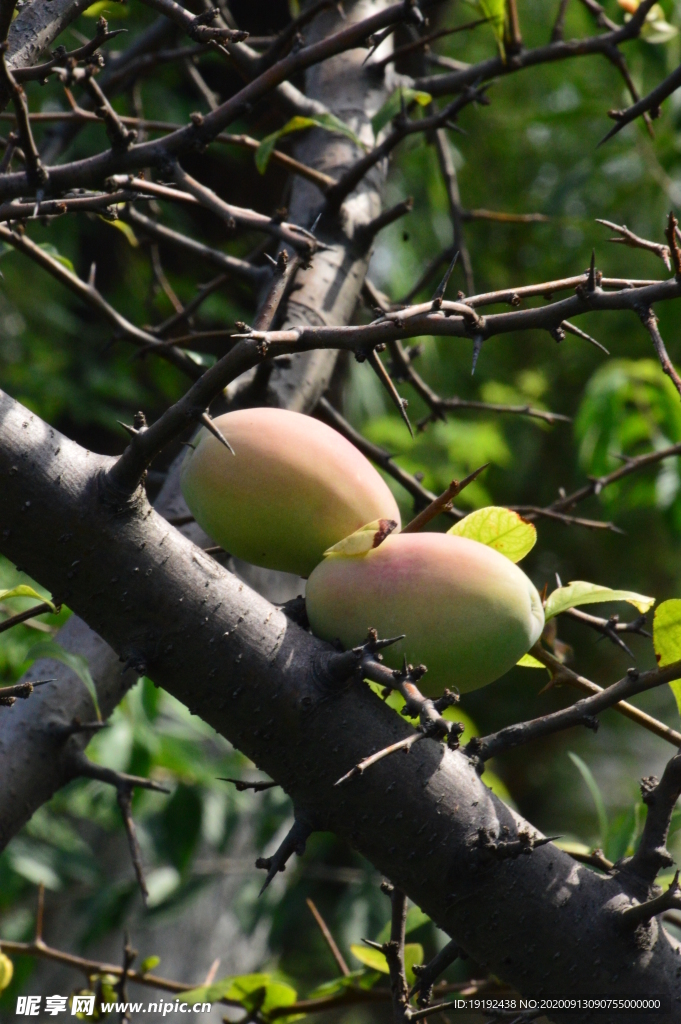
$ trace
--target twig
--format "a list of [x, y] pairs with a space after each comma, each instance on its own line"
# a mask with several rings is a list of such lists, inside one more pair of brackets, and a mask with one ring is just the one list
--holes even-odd
[[423, 1007], [428, 1006], [431, 1000], [434, 983], [443, 972], [463, 954], [461, 947], [452, 939], [426, 965], [414, 965], [413, 970], [417, 980], [411, 991], [410, 996], [418, 993], [418, 1006]]
[[[91, 305], [108, 320], [120, 335], [135, 343], [158, 347], [158, 340], [152, 335], [134, 325], [115, 310], [101, 295], [92, 282], [84, 282], [60, 262], [25, 236], [0, 226], [0, 239], [6, 242], [26, 255], [40, 265], [72, 291]], [[186, 355], [172, 348], [163, 349], [165, 358], [192, 377], [196, 377], [202, 372], [199, 366]]]
[[422, 732], [417, 731], [399, 741], [398, 741], [363, 759], [359, 762], [349, 771], [335, 782], [334, 785], [338, 786], [350, 780], [358, 775], [362, 775], [365, 770], [384, 758], [400, 750], [404, 750], [408, 752], [415, 743], [426, 738]]
[[180, 27], [191, 38], [197, 42], [203, 43], [215, 40], [234, 42], [239, 42], [249, 37], [249, 33], [224, 27], [211, 27], [210, 22], [214, 21], [219, 13], [218, 8], [212, 8], [200, 15], [195, 16], [173, 0], [142, 0], [145, 4], [167, 17]]
[[640, 635], [650, 638], [651, 634], [644, 629], [646, 618], [644, 614], [629, 622], [620, 622], [618, 616], [614, 615], [607, 619], [597, 617], [576, 608], [571, 608], [562, 613], [588, 626], [608, 639], [623, 650], [633, 659], [633, 655], [619, 634], [626, 632]]
[[628, 229], [626, 225], [618, 225], [606, 220], [597, 218], [595, 222], [603, 225], [613, 231], [617, 232], [618, 236], [607, 240], [610, 242], [627, 246], [631, 248], [642, 249], [653, 253], [663, 260], [668, 270], [671, 270], [670, 251], [669, 246], [651, 241], [638, 236]]
[[402, 529], [402, 533], [418, 532], [433, 519], [443, 512], [460, 493], [482, 473], [484, 469], [488, 468], [489, 462], [475, 470], [460, 482], [455, 480], [451, 482], [447, 489], [424, 509]]
[[681, 86], [681, 65], [669, 75], [654, 89], [644, 97], [625, 110], [615, 110], [609, 111], [609, 116], [613, 118], [616, 122], [614, 126], [603, 138], [599, 143], [599, 147], [620, 132], [624, 127], [635, 120], [644, 113], [650, 112], [653, 117], [657, 116], [661, 103]]
[[311, 898], [307, 898], [306, 902], [339, 968], [342, 975], [348, 977], [351, 972], [327, 925], [316, 906]]
[[104, 17], [100, 17], [97, 22], [97, 32], [94, 38], [82, 46], [72, 51], [66, 51], [64, 47], [57, 47], [50, 60], [41, 64], [17, 68], [13, 69], [13, 77], [17, 83], [28, 81], [37, 81], [44, 83], [52, 70], [60, 66], [71, 66], [80, 61], [94, 55], [100, 46], [128, 30], [124, 29], [108, 30], [108, 23]]
[[474, 277], [471, 258], [466, 242], [463, 227], [464, 219], [456, 169], [446, 132], [444, 128], [438, 128], [433, 134], [434, 144], [442, 176], [447, 194], [453, 231], [452, 249], [460, 255], [464, 274], [466, 291], [469, 295], [475, 291]]
[[[55, 611], [55, 606], [49, 602], [44, 602], [0, 622], [0, 633], [10, 629], [19, 624], [40, 614], [51, 613]], [[57, 612], [60, 606], [56, 607]]]
[[663, 340], [657, 325], [657, 317], [651, 307], [642, 307], [639, 313], [641, 321], [650, 334], [663, 371], [670, 378], [680, 395], [681, 395], [681, 377], [675, 368], [667, 351]]
[[606, 873], [610, 873], [615, 867], [614, 863], [605, 858], [602, 850], [596, 849], [589, 853], [585, 853], [568, 851], [568, 855], [574, 860], [597, 868]]
[[579, 725], [597, 729], [597, 715], [626, 698], [664, 684], [681, 675], [681, 662], [676, 662], [670, 666], [641, 673], [631, 668], [625, 677], [605, 689], [562, 710], [527, 722], [514, 724], [484, 738], [472, 737], [465, 750], [473, 757], [483, 763], [492, 757], [533, 740]]
[[565, 18], [569, 1], [570, 0], [560, 0], [559, 6], [555, 21], [552, 30], [550, 40], [553, 43], [561, 41], [564, 39], [564, 30]]
[[262, 214], [226, 203], [211, 190], [204, 186], [189, 175], [175, 162], [172, 166], [172, 172], [177, 183], [203, 206], [215, 213], [230, 226], [237, 224], [253, 230], [263, 231], [280, 239], [297, 249], [308, 253], [314, 251], [316, 244], [314, 236], [304, 228], [283, 221], [279, 222]]
[[[603, 692], [603, 688], [573, 671], [559, 661], [540, 644], [536, 644], [530, 653], [550, 671], [551, 679], [548, 688], [565, 684], [590, 695], [598, 694]], [[677, 747], [681, 746], [681, 733], [660, 722], [626, 701], [621, 701], [614, 705], [612, 709], [627, 717], [656, 735]]]
[[376, 374], [380, 382], [382, 383], [396, 407], [412, 438], [414, 435], [412, 427], [406, 410], [408, 402], [399, 395], [388, 373], [380, 359], [375, 349], [371, 349], [366, 355], [366, 360]]
[[239, 276], [256, 286], [261, 285], [269, 274], [267, 268], [257, 267], [246, 261], [208, 246], [177, 231], [163, 225], [141, 213], [132, 206], [122, 213], [121, 219], [142, 230], [151, 237], [174, 246], [179, 249], [200, 257], [213, 266]]
[[136, 877], [145, 902], [149, 898], [141, 861], [141, 855], [131, 810], [133, 788], [138, 787], [165, 793], [171, 792], [152, 780], [125, 774], [92, 762], [80, 751], [71, 753], [70, 762], [71, 776], [89, 778], [112, 785], [116, 788], [117, 798], [126, 832], [132, 861]]
[[[396, 480], [414, 498], [416, 506], [424, 506], [435, 500], [436, 495], [424, 487], [416, 477], [396, 465], [390, 453], [366, 439], [348, 423], [326, 398], [322, 396], [314, 412], [322, 419], [331, 425], [356, 446], [362, 453]], [[454, 510], [443, 510], [454, 519], [461, 518]]]
[[35, 687], [51, 682], [56, 682], [54, 678], [47, 679], [20, 683], [10, 686], [0, 687], [0, 706], [11, 706], [15, 703], [16, 699], [27, 699], [30, 695]]
[[0, 44], [0, 78], [7, 92], [11, 97], [15, 109], [19, 139], [25, 159], [27, 180], [30, 187], [36, 191], [39, 198], [42, 198], [42, 194], [47, 186], [49, 179], [48, 173], [42, 165], [38, 151], [31, 129], [28, 113], [28, 107], [25, 93], [14, 77], [6, 62], [6, 54], [9, 44], [5, 41]]

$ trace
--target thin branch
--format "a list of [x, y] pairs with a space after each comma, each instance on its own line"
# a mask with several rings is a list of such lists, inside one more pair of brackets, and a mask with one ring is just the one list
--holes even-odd
[[433, 134], [434, 144], [442, 176], [447, 194], [453, 231], [453, 238], [452, 247], [460, 256], [465, 279], [466, 291], [470, 294], [475, 291], [474, 275], [469, 251], [467, 247], [463, 227], [464, 216], [460, 196], [457, 173], [445, 128], [438, 128]]
[[50, 602], [43, 602], [31, 608], [16, 614], [0, 622], [0, 633], [8, 630], [19, 624], [24, 622], [38, 615], [55, 612], [55, 606]]
[[172, 167], [172, 172], [178, 185], [196, 199], [204, 207], [215, 213], [231, 227], [236, 224], [254, 230], [262, 231], [280, 239], [297, 249], [301, 249], [307, 253], [314, 251], [316, 244], [314, 236], [304, 228], [283, 221], [279, 222], [262, 214], [228, 204], [209, 189], [190, 176], [175, 162]]
[[489, 18], [484, 17], [453, 27], [441, 29], [420, 37], [412, 42], [396, 48], [382, 60], [373, 63], [372, 69], [380, 69], [408, 54], [424, 48], [429, 49], [429, 44], [439, 39], [466, 31], [469, 31], [489, 22]]
[[44, 83], [52, 70], [58, 67], [69, 66], [94, 55], [100, 46], [121, 34], [125, 33], [127, 29], [108, 30], [108, 24], [105, 18], [100, 17], [97, 22], [97, 33], [89, 42], [74, 50], [67, 52], [64, 47], [57, 47], [49, 61], [37, 65], [15, 68], [11, 71], [16, 82], [37, 81]]
[[620, 636], [621, 633], [635, 633], [650, 638], [651, 634], [644, 628], [646, 621], [645, 615], [641, 615], [636, 619], [629, 622], [620, 622], [618, 616], [614, 615], [607, 619], [591, 615], [576, 608], [571, 608], [562, 613], [586, 625], [608, 639], [623, 650], [633, 659], [633, 655]]
[[650, 112], [653, 119], [659, 115], [660, 104], [681, 86], [681, 66], [679, 66], [654, 89], [644, 97], [625, 110], [615, 110], [609, 111], [609, 116], [613, 118], [616, 122], [613, 128], [604, 136], [599, 145], [603, 144], [620, 132], [623, 128], [645, 113]]
[[238, 792], [241, 792], [250, 790], [254, 792], [260, 792], [268, 790], [279, 785], [273, 781], [265, 781], [251, 782], [230, 778], [217, 777], [222, 781], [233, 783]]
[[325, 921], [311, 898], [307, 898], [306, 902], [338, 966], [341, 973], [344, 977], [348, 977], [351, 972]]
[[429, 132], [450, 123], [460, 111], [473, 102], [485, 102], [484, 87], [476, 87], [467, 90], [460, 96], [435, 114], [416, 120], [410, 120], [404, 117], [394, 119], [394, 128], [382, 142], [356, 161], [326, 193], [326, 203], [325, 207], [327, 214], [336, 213], [343, 201], [357, 186], [371, 168], [388, 156], [403, 139], [416, 132]]
[[420, 532], [426, 525], [440, 514], [451, 507], [451, 502], [490, 465], [487, 463], [475, 470], [460, 482], [453, 480], [445, 491], [435, 499], [402, 529], [402, 533]]
[[[322, 396], [316, 408], [316, 412], [320, 418], [331, 425], [356, 446], [363, 454], [396, 480], [414, 498], [416, 506], [424, 506], [435, 500], [436, 495], [424, 487], [414, 476], [395, 464], [390, 453], [366, 439], [348, 423], [326, 398]], [[455, 519], [460, 518], [450, 510], [446, 510]]]
[[144, 231], [148, 235], [157, 240], [171, 245], [183, 251], [199, 257], [214, 267], [225, 270], [246, 280], [255, 286], [261, 286], [270, 274], [266, 267], [257, 267], [246, 261], [206, 245], [158, 222], [141, 213], [132, 206], [122, 212], [121, 219]]
[[587, 698], [582, 699], [569, 707], [551, 714], [526, 722], [514, 724], [483, 738], [474, 737], [467, 745], [466, 752], [483, 763], [492, 757], [538, 738], [544, 737], [577, 725], [583, 725], [590, 728], [597, 728], [597, 715], [628, 697], [667, 683], [681, 675], [681, 661], [669, 666], [641, 673], [631, 668], [626, 676], [614, 684]]
[[653, 253], [663, 260], [668, 270], [671, 270], [670, 252], [669, 246], [642, 238], [628, 229], [626, 225], [618, 225], [606, 220], [597, 218], [595, 222], [603, 225], [613, 231], [617, 232], [618, 237], [608, 239], [610, 242], [627, 246], [631, 248], [642, 249]]
[[[568, 685], [590, 695], [595, 695], [603, 692], [603, 688], [584, 677], [576, 673], [558, 660], [540, 644], [536, 644], [530, 653], [549, 670], [551, 681], [545, 689], [555, 686]], [[614, 705], [613, 709], [659, 737], [677, 747], [681, 746], [681, 734], [675, 730], [625, 701], [621, 701]]]
[[5, 706], [10, 707], [15, 703], [16, 699], [27, 699], [36, 687], [47, 683], [57, 681], [51, 677], [50, 679], [19, 683], [11, 686], [0, 687], [0, 706]]
[[663, 372], [670, 378], [680, 395], [681, 395], [681, 377], [675, 368], [667, 351], [664, 342], [657, 326], [658, 322], [657, 317], [651, 307], [641, 307], [639, 313], [641, 321], [649, 333], [660, 362]]
[[249, 33], [225, 27], [214, 27], [210, 24], [219, 14], [218, 8], [212, 8], [200, 15], [193, 15], [174, 0], [142, 0], [145, 4], [171, 20], [196, 42], [204, 43], [217, 40], [222, 41], [239, 42], [247, 38]]
[[418, 993], [418, 1006], [423, 1007], [428, 1006], [432, 998], [433, 987], [436, 981], [445, 970], [463, 954], [461, 947], [452, 939], [426, 965], [414, 965], [412, 969], [416, 977], [416, 982], [412, 989], [410, 996]]
[[25, 94], [22, 88], [15, 79], [6, 62], [6, 54], [8, 47], [7, 41], [0, 44], [0, 79], [6, 91], [11, 97], [15, 110], [19, 139], [25, 160], [27, 181], [30, 187], [35, 190], [39, 197], [45, 189], [49, 180], [49, 176], [42, 164], [40, 158], [31, 129], [28, 113], [28, 106]]
[[563, 41], [564, 37], [564, 32], [565, 18], [569, 1], [570, 0], [559, 0], [559, 6], [555, 21], [552, 30], [550, 39], [552, 43]]
[[[54, 258], [24, 235], [0, 226], [0, 238], [33, 260], [68, 287], [73, 292], [92, 306], [112, 324], [117, 334], [138, 345], [145, 345], [157, 348], [159, 343], [157, 338], [134, 325], [109, 305], [91, 281], [83, 282], [58, 260]], [[186, 355], [172, 348], [164, 348], [164, 357], [192, 377], [197, 377], [201, 372], [201, 368]]]

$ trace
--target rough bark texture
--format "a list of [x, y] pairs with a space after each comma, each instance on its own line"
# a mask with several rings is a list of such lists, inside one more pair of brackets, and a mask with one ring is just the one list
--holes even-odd
[[[4, 395], [0, 404], [0, 520], [3, 551], [88, 621], [122, 658], [143, 662], [149, 675], [244, 752], [291, 795], [298, 815], [320, 829], [331, 829], [351, 843], [414, 900], [482, 964], [526, 993], [668, 994], [672, 999], [672, 1015], [622, 1014], [619, 1020], [671, 1022], [681, 1014], [681, 962], [676, 945], [656, 921], [633, 932], [623, 927], [618, 912], [631, 901], [618, 878], [601, 878], [550, 845], [513, 860], [504, 856], [504, 843], [533, 830], [490, 793], [463, 754], [448, 752], [436, 741], [422, 741], [407, 755], [394, 755], [343, 788], [332, 784], [363, 756], [408, 734], [411, 727], [360, 683], [334, 684], [327, 669], [331, 651], [202, 552], [149, 507], [141, 491], [124, 511], [110, 498], [101, 476], [112, 461], [83, 451]], [[555, 1021], [589, 1021], [590, 1014], [553, 1014]]]

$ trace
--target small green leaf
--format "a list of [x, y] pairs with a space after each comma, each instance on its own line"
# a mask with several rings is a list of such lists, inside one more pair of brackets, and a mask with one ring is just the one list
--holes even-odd
[[40, 642], [32, 647], [27, 654], [27, 659], [32, 661], [43, 658], [56, 660], [67, 666], [79, 677], [86, 687], [93, 703], [98, 721], [102, 721], [95, 685], [90, 672], [87, 660], [82, 656], [68, 652], [53, 640]]
[[568, 752], [568, 755], [580, 773], [591, 795], [595, 805], [599, 823], [599, 829], [600, 833], [599, 842], [600, 848], [605, 848], [607, 842], [608, 828], [608, 819], [606, 810], [602, 795], [594, 777], [591, 771], [584, 761], [577, 755], [572, 752]]
[[353, 956], [367, 967], [385, 974], [389, 974], [389, 969], [385, 955], [379, 950], [370, 947], [357, 944], [350, 945], [350, 950]]
[[[240, 1004], [251, 1013], [255, 1012], [266, 1017], [269, 1012], [280, 1007], [290, 1006], [297, 1000], [297, 992], [289, 985], [272, 979], [269, 974], [255, 973], [247, 975], [225, 977], [211, 985], [195, 989], [183, 994], [183, 999], [189, 1002], [218, 1002], [223, 999]], [[282, 1017], [278, 1015], [277, 1020], [294, 1020], [293, 1016]]]
[[101, 220], [110, 226], [120, 231], [125, 237], [128, 242], [133, 248], [137, 248], [139, 244], [138, 240], [131, 226], [126, 222], [119, 219], [114, 220], [100, 215], [100, 220]]
[[[681, 659], [681, 599], [671, 599], [660, 604], [655, 612], [653, 624], [653, 643], [657, 661], [660, 667], [664, 667]], [[681, 714], [681, 678], [670, 682], [670, 687], [676, 700], [679, 711]]]
[[127, 18], [129, 15], [129, 9], [123, 0], [98, 0], [83, 12], [83, 16], [90, 18], [95, 18], [103, 14], [110, 18]]
[[520, 667], [524, 667], [536, 669], [543, 669], [547, 667], [541, 663], [541, 662], [529, 654], [525, 654], [516, 664]]
[[261, 174], [265, 173], [272, 154], [279, 140], [288, 134], [313, 127], [317, 127], [344, 135], [361, 148], [365, 148], [354, 132], [340, 119], [331, 113], [311, 116], [295, 116], [280, 129], [264, 138], [261, 142], [255, 154], [256, 167]]
[[471, 513], [448, 530], [449, 534], [474, 540], [491, 547], [516, 563], [526, 556], [536, 543], [537, 535], [535, 526], [513, 511], [502, 507], [489, 506], [477, 510]]
[[616, 601], [625, 601], [633, 605], [642, 615], [649, 610], [655, 602], [655, 598], [649, 597], [625, 590], [612, 590], [606, 587], [582, 581], [572, 581], [567, 586], [558, 588], [549, 595], [545, 605], [545, 617], [546, 621], [573, 607], [586, 604]]
[[48, 242], [38, 243], [38, 247], [54, 259], [63, 265], [66, 269], [75, 274], [75, 269], [71, 260], [59, 253], [59, 252], [54, 245]]
[[491, 26], [495, 36], [500, 53], [504, 56], [504, 38], [506, 22], [506, 0], [477, 0], [477, 5], [483, 16], [487, 18]]
[[403, 106], [406, 110], [414, 101], [420, 106], [426, 106], [433, 100], [430, 93], [409, 88], [397, 88], [374, 116], [371, 122], [374, 136], [378, 136], [380, 132], [393, 118], [399, 114]]
[[10, 599], [16, 597], [29, 597], [34, 598], [43, 603], [48, 603], [54, 612], [56, 608], [53, 602], [45, 598], [30, 586], [22, 584], [10, 589], [0, 591], [0, 600]]
[[365, 970], [361, 969], [353, 972], [346, 976], [341, 976], [320, 984], [307, 994], [306, 998], [310, 999], [314, 999], [331, 996], [346, 988], [350, 988], [356, 985], [365, 974]]
[[407, 981], [410, 987], [414, 985], [416, 978], [413, 969], [414, 965], [420, 965], [424, 963], [424, 953], [422, 945], [418, 943], [406, 943], [404, 949], [405, 970]]
[[143, 960], [140, 966], [140, 973], [144, 975], [160, 964], [161, 958], [156, 955], [151, 955]]

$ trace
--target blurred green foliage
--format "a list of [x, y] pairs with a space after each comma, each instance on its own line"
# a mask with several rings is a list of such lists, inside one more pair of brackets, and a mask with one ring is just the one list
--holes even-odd
[[[668, 99], [652, 140], [642, 124], [632, 125], [601, 149], [595, 147], [610, 126], [605, 110], [629, 103], [622, 81], [613, 65], [593, 56], [538, 67], [498, 79], [489, 90], [490, 107], [470, 106], [460, 116], [465, 135], [449, 135], [465, 209], [545, 213], [546, 223], [522, 224], [472, 218], [465, 226], [478, 291], [556, 279], [584, 271], [594, 247], [598, 266], [609, 276], [664, 277], [666, 269], [652, 254], [606, 244], [608, 233], [594, 218], [625, 223], [639, 235], [661, 241], [666, 214], [681, 205], [681, 105], [678, 94]], [[463, 411], [410, 437], [365, 363], [349, 366], [344, 398], [346, 416], [435, 492], [487, 461], [491, 468], [458, 499], [461, 509], [494, 504], [541, 504], [619, 466], [622, 459], [681, 441], [681, 403], [654, 360], [648, 336], [635, 315], [584, 315], [578, 324], [609, 348], [611, 359], [572, 335], [559, 344], [538, 331], [508, 335], [486, 342], [471, 376], [471, 346], [460, 339], [424, 339], [416, 368], [441, 395], [510, 404], [530, 403], [572, 416], [573, 426]], [[252, 765], [201, 721], [145, 678], [137, 684], [87, 750], [94, 761], [167, 783], [171, 796], [139, 790], [132, 802], [150, 889], [149, 909], [142, 910], [129, 864], [114, 872], [97, 855], [104, 842], [125, 844], [115, 794], [98, 782], [75, 781], [38, 812], [0, 857], [0, 934], [9, 940], [31, 937], [37, 883], [69, 903], [79, 924], [69, 942], [76, 951], [145, 917], [176, 921], [230, 857], [242, 822], [252, 823], [257, 849], [271, 848], [292, 814], [282, 792], [239, 793], [217, 777], [248, 775]], [[0, 386], [82, 444], [105, 453], [120, 451], [125, 440], [116, 422], [142, 407], [152, 420], [187, 386], [180, 373], [160, 360], [137, 358], [95, 314], [19, 254], [3, 252], [0, 297]], [[635, 781], [659, 768], [668, 752], [660, 741], [641, 736], [633, 724], [608, 712], [598, 735], [571, 733], [505, 756], [485, 779], [539, 827], [617, 858], [632, 850], [644, 816]], [[335, 967], [304, 902], [311, 896], [322, 910], [346, 956], [362, 937], [377, 937], [388, 915], [373, 869], [332, 836], [314, 834], [303, 857], [257, 902], [260, 874], [247, 870], [234, 905], [245, 936], [267, 928], [270, 983], [325, 994], [346, 982], [328, 982]], [[540, 519], [537, 544], [523, 565], [539, 589], [554, 586], [554, 574], [671, 599], [681, 593], [681, 495], [677, 462], [673, 459], [602, 492], [579, 509], [587, 516], [614, 520], [626, 533], [589, 532]], [[372, 278], [396, 300], [406, 293], [433, 257], [453, 241], [450, 214], [435, 154], [426, 140], [412, 135], [401, 147], [390, 176], [386, 204], [414, 195], [414, 213], [381, 234], [372, 263]], [[159, 323], [174, 307], [153, 274], [149, 247], [97, 216], [82, 214], [29, 228], [31, 236], [68, 260], [83, 278], [96, 261], [98, 285], [108, 301], [137, 324]], [[286, 178], [272, 161], [260, 176], [250, 153], [216, 145], [186, 166], [231, 201], [271, 213], [287, 201]], [[539, 673], [516, 669], [502, 680], [463, 699], [463, 713], [470, 735], [555, 709], [571, 699], [559, 689], [537, 697]], [[117, 111], [180, 122], [205, 105], [182, 65], [165, 65], [114, 100]], [[560, 637], [572, 646], [580, 671], [602, 683], [619, 677], [630, 662], [622, 652], [561, 618]], [[66, 609], [0, 635], [0, 682], [9, 684], [24, 671], [31, 646], [53, 634], [69, 613]], [[645, 93], [679, 62], [679, 37], [660, 45], [639, 41], [626, 49], [636, 87]], [[252, 316], [254, 297], [237, 281], [213, 293], [195, 320], [199, 330], [222, 327]], [[240, 234], [231, 239], [210, 218], [163, 206], [162, 222], [240, 256], [258, 241]], [[498, 42], [490, 25], [439, 40], [436, 52], [469, 64], [495, 54]], [[161, 245], [161, 264], [175, 294], [185, 302], [214, 272]], [[558, 3], [518, 0], [526, 46], [546, 43]], [[231, 4], [240, 24], [260, 34], [280, 25], [265, 0]], [[263, 139], [286, 123], [269, 103], [232, 127]], [[199, 64], [209, 86], [225, 97], [238, 83], [216, 55], [207, 55]], [[58, 82], [27, 86], [32, 110], [66, 109]], [[640, 706], [676, 727], [679, 715], [666, 687], [638, 699]], [[143, 5], [106, 5], [107, 18], [123, 17], [132, 36], [154, 19]], [[676, 303], [659, 306], [660, 327], [673, 359], [681, 360]], [[65, 156], [85, 156], [103, 146], [103, 128], [91, 125], [69, 142]], [[571, 3], [567, 11], [566, 37], [594, 33], [595, 24], [582, 4]], [[33, 964], [18, 957], [14, 979], [0, 1003], [6, 1010], [27, 984]], [[430, 956], [446, 938], [422, 920], [410, 936]], [[470, 21], [471, 10], [448, 3], [433, 17], [440, 25]], [[651, 643], [634, 635], [630, 643], [641, 666], [654, 664]], [[413, 423], [428, 418], [428, 408], [402, 384]], [[29, 581], [6, 563], [0, 563], [0, 589]], [[62, 41], [76, 46], [76, 32], [92, 35], [92, 21], [84, 15]], [[672, 25], [681, 22], [679, 7], [666, 0], [663, 13]], [[457, 963], [448, 977], [465, 977], [476, 965]], [[614, 0], [606, 0], [607, 14], [621, 23], [623, 13]], [[381, 975], [366, 968], [358, 983], [375, 983]], [[7, 601], [13, 612], [31, 605], [30, 599]], [[425, 70], [419, 61], [399, 69], [415, 75]], [[457, 267], [449, 293], [465, 285]], [[404, 514], [409, 518], [411, 501], [399, 491]]]

